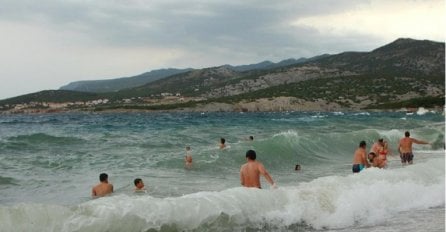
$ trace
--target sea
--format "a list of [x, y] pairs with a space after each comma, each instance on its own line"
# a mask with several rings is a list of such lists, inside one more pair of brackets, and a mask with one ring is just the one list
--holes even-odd
[[[0, 115], [0, 232], [32, 231], [255, 231], [445, 231], [445, 113], [421, 109], [416, 112], [271, 112], [245, 113], [226, 112], [168, 113], [164, 112], [88, 113], [73, 113]], [[387, 169], [368, 168], [358, 174], [352, 174], [352, 157], [361, 140], [366, 141], [368, 150], [379, 137], [389, 142], [391, 152]], [[246, 161], [245, 155], [248, 150], [256, 151], [258, 161], [262, 163], [278, 185], [274, 189], [261, 177], [262, 189], [241, 187], [239, 170]], [[428, 145], [414, 144], [414, 164], [402, 166], [396, 146], [406, 131], [410, 131], [411, 137], [432, 143]], [[107, 173], [115, 191], [107, 197], [92, 199], [91, 188], [98, 183], [100, 173]], [[184, 168], [185, 146], [190, 146], [193, 159], [192, 169]], [[134, 178], [142, 178], [148, 192], [134, 193]], [[220, 138], [226, 138], [226, 149], [219, 149]], [[296, 165], [300, 165], [301, 170], [295, 170]]]

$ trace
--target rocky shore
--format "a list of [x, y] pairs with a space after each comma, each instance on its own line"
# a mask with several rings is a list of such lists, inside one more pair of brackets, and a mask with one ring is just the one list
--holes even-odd
[[[291, 97], [278, 97], [276, 98], [262, 98], [250, 102], [244, 101], [233, 104], [215, 102], [204, 104], [199, 104], [194, 107], [182, 107], [173, 109], [157, 110], [142, 109], [137, 107], [133, 108], [129, 107], [125, 108], [101, 109], [99, 110], [93, 107], [76, 109], [60, 108], [55, 109], [47, 108], [39, 108], [15, 110], [4, 111], [0, 111], [0, 114], [35, 114], [52, 113], [75, 112], [157, 112], [281, 112], [286, 111], [305, 112], [309, 112], [313, 111], [318, 112], [349, 112], [362, 111], [371, 103], [368, 101], [363, 101], [359, 103], [350, 102], [350, 106], [346, 107], [339, 104], [319, 99], [315, 101], [307, 101]], [[389, 111], [399, 111], [416, 112], [418, 108], [410, 109], [406, 109], [394, 109]], [[434, 109], [429, 109], [437, 112], [444, 112], [444, 108], [436, 108]], [[370, 109], [366, 111], [384, 111]]]

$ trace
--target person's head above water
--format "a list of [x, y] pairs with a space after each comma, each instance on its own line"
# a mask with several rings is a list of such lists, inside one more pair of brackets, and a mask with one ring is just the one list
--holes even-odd
[[253, 150], [248, 150], [246, 153], [246, 158], [250, 159], [251, 160], [255, 160], [256, 158], [256, 152]]
[[376, 156], [377, 155], [373, 152], [371, 152], [368, 154], [368, 158], [370, 162], [374, 162], [373, 161]]
[[108, 181], [108, 175], [105, 173], [101, 173], [99, 176], [100, 183], [101, 182]]
[[365, 141], [361, 141], [359, 145], [359, 147], [365, 148], [366, 146], [366, 142]]

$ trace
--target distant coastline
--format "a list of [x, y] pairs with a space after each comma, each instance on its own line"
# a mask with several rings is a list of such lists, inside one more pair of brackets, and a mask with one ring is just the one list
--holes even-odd
[[361, 112], [365, 111], [370, 112], [398, 111], [411, 112], [416, 112], [420, 109], [424, 109], [437, 112], [444, 112], [444, 107], [405, 107], [382, 109], [367, 108], [369, 102], [363, 102], [352, 104], [347, 108], [339, 104], [331, 102], [327, 102], [321, 99], [317, 101], [307, 101], [290, 97], [278, 97], [276, 98], [264, 98], [249, 102], [245, 101], [233, 104], [217, 102], [203, 103], [198, 103], [194, 106], [190, 107], [184, 107], [168, 108], [169, 104], [159, 104], [160, 107], [165, 106], [165, 109], [155, 109], [145, 108], [140, 105], [126, 106], [127, 105], [112, 107], [89, 107], [72, 109], [64, 107], [44, 108], [35, 108], [15, 109], [0, 111], [1, 115], [14, 114], [37, 114], [58, 113], [81, 112], [109, 113], [118, 112]]

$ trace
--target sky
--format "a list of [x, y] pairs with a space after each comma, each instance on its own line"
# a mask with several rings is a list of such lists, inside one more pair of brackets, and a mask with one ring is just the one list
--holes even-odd
[[275, 62], [290, 58], [312, 57], [323, 54], [335, 54], [347, 51], [370, 51], [400, 38], [426, 39], [445, 43], [446, 0], [282, 0], [278, 1], [262, 0], [113, 0], [0, 0], [0, 100], [43, 90], [56, 89], [73, 81], [110, 79], [133, 76], [156, 69], [169, 68], [201, 68], [218, 66], [226, 64], [235, 65], [253, 64], [267, 60]]

